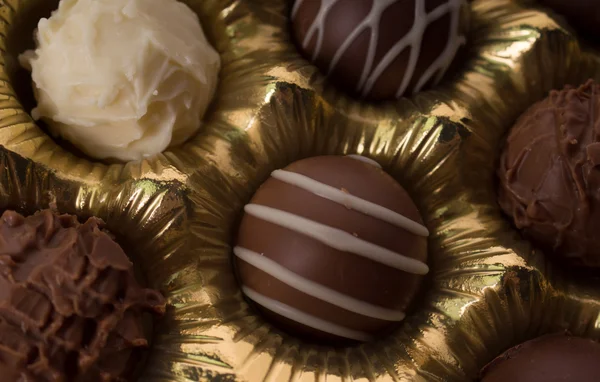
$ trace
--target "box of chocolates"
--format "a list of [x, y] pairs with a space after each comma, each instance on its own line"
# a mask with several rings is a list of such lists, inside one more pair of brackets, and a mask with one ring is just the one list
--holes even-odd
[[595, 229], [600, 220], [600, 100], [599, 7], [588, 1], [431, 0], [0, 0], [0, 213], [0, 365], [6, 382], [37, 381], [392, 381], [423, 382], [568, 381], [600, 381], [600, 241]]

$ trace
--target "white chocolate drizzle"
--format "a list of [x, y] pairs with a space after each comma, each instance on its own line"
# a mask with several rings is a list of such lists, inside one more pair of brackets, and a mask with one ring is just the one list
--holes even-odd
[[405, 312], [383, 308], [351, 297], [298, 275], [265, 256], [253, 251], [239, 247], [234, 247], [234, 253], [238, 258], [268, 274], [278, 280], [308, 295], [344, 309], [364, 316], [389, 321], [402, 321], [405, 317]]
[[263, 295], [247, 287], [242, 286], [242, 290], [245, 295], [255, 302], [267, 309], [284, 317], [304, 325], [324, 332], [359, 341], [369, 341], [373, 338], [367, 333], [346, 328], [306, 313], [288, 305]]
[[[411, 30], [390, 49], [378, 63], [374, 63], [381, 18], [387, 8], [400, 0], [374, 0], [370, 11], [339, 47], [329, 65], [327, 76], [332, 73], [347, 50], [361, 34], [365, 30], [370, 30], [370, 40], [366, 60], [356, 91], [364, 97], [369, 94], [384, 72], [406, 48], [410, 48], [410, 54], [407, 68], [403, 79], [396, 92], [396, 97], [401, 97], [406, 91], [414, 75], [420, 52], [423, 35], [429, 25], [450, 12], [451, 18], [451, 23], [446, 45], [443, 51], [416, 82], [413, 93], [419, 92], [432, 78], [437, 73], [433, 83], [438, 83], [448, 69], [460, 46], [466, 43], [465, 37], [461, 35], [459, 26], [461, 10], [464, 0], [449, 0], [427, 14], [425, 6], [426, 0], [415, 0], [415, 14]], [[314, 62], [319, 55], [323, 44], [326, 20], [329, 13], [339, 0], [321, 0], [320, 8], [302, 42], [302, 46], [306, 49], [316, 34], [317, 39], [312, 58]], [[298, 10], [305, 0], [296, 0], [292, 12], [292, 19], [296, 16]]]
[[381, 220], [417, 235], [427, 237], [429, 233], [428, 229], [424, 226], [408, 218], [389, 209], [345, 192], [336, 188], [317, 181], [298, 173], [282, 170], [274, 170], [270, 176], [281, 181], [300, 188], [326, 199], [342, 205], [350, 209], [358, 211], [364, 214]]
[[346, 157], [361, 161], [365, 163], [369, 164], [373, 166], [381, 169], [382, 167], [379, 163], [372, 159], [360, 155], [354, 154], [349, 154], [351, 155], [347, 155]]
[[418, 275], [424, 275], [428, 273], [429, 269], [427, 265], [423, 262], [392, 251], [388, 249], [356, 237], [345, 231], [325, 225], [291, 213], [262, 205], [254, 204], [249, 204], [244, 207], [246, 213], [260, 219], [297, 232], [320, 242], [332, 248], [342, 251], [352, 253], [399, 270]]

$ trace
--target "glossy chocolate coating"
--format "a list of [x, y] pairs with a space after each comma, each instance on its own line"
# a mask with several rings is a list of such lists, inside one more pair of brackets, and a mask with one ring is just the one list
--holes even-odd
[[[425, 262], [427, 258], [427, 230], [422, 225], [420, 213], [407, 193], [396, 181], [375, 165], [349, 157], [328, 156], [305, 159], [294, 163], [284, 169], [284, 174], [300, 174], [322, 185], [328, 185], [341, 195], [351, 195], [373, 203], [395, 214], [406, 217], [426, 232], [419, 235], [363, 212], [349, 202], [338, 203], [309, 190], [276, 178], [275, 172], [257, 191], [249, 205], [266, 206], [302, 217], [319, 224], [338, 229], [351, 236], [350, 240], [359, 239], [361, 244], [370, 243], [394, 252], [393, 257], [406, 257], [417, 260], [427, 274]], [[240, 226], [235, 253], [241, 248], [250, 250], [262, 258], [267, 258], [295, 274], [317, 284], [320, 291], [325, 287], [338, 293], [369, 304], [395, 311], [404, 311], [415, 297], [423, 276], [397, 269], [353, 253], [355, 245], [349, 242], [347, 250], [336, 249], [323, 241], [284, 226], [284, 219], [275, 223], [252, 215], [247, 207]], [[279, 279], [235, 256], [242, 286], [249, 288], [269, 298], [320, 319], [348, 329], [371, 335], [401, 320], [389, 320], [365, 316], [362, 312], [351, 311], [303, 292], [289, 285], [289, 276]], [[258, 303], [265, 315], [288, 331], [313, 338], [328, 339], [343, 337], [312, 328], [285, 318], [263, 307]], [[342, 246], [346, 244], [346, 239], [341, 239]], [[321, 229], [310, 228], [311, 232]]]
[[599, 28], [600, 24], [600, 5], [597, 0], [539, 0], [540, 3], [551, 8], [557, 12], [565, 16], [569, 22], [575, 28], [587, 37], [596, 40], [600, 40], [600, 32]]
[[26, 218], [13, 211], [6, 211], [0, 219], [0, 372], [2, 381], [76, 382], [81, 381], [120, 381], [129, 374], [139, 359], [138, 349], [147, 347], [148, 343], [142, 325], [143, 310], [164, 314], [165, 300], [158, 292], [140, 287], [134, 277], [131, 263], [121, 248], [101, 229], [104, 223], [93, 217], [81, 225], [75, 217], [66, 215], [59, 216], [48, 209]]
[[293, 36], [301, 52], [338, 86], [353, 95], [371, 100], [389, 100], [418, 91], [439, 81], [450, 65], [459, 48], [465, 41], [463, 30], [466, 23], [464, 8], [467, 2], [460, 0], [295, 0], [292, 12], [292, 26]]
[[586, 382], [595, 382], [600, 381], [600, 344], [592, 340], [560, 334], [544, 336], [524, 343], [513, 348], [504, 353], [483, 369], [481, 376], [481, 382]]
[[568, 87], [560, 91], [552, 91], [548, 98], [534, 105], [521, 116], [510, 132], [500, 162], [499, 175], [500, 181], [499, 202], [503, 210], [511, 216], [516, 226], [539, 247], [577, 266], [600, 267], [600, 236], [596, 230], [600, 225], [600, 138], [600, 86], [590, 81], [578, 88]]

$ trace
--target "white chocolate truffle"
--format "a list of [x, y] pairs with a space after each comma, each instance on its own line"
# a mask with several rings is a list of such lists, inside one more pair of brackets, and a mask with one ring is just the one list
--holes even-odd
[[184, 4], [174, 0], [62, 0], [58, 10], [48, 19], [40, 20], [36, 34], [37, 49], [20, 55], [21, 64], [31, 70], [38, 105], [32, 112], [33, 118], [46, 120], [52, 133], [68, 140], [91, 157], [102, 159], [109, 158], [124, 161], [138, 160], [160, 153], [168, 147], [182, 143], [198, 130], [203, 116], [215, 92], [220, 68], [220, 57], [206, 39], [196, 14]]

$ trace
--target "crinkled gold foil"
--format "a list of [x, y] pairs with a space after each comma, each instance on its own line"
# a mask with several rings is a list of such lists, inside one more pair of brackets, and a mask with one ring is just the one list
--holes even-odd
[[[494, 169], [503, 135], [522, 111], [554, 89], [592, 77], [600, 79], [599, 57], [586, 49], [556, 16], [507, 0], [480, 0], [473, 2], [469, 57], [456, 78], [413, 98], [380, 105], [362, 104], [329, 87], [315, 68], [301, 58], [289, 40], [286, 0], [186, 0], [199, 15], [206, 34], [221, 54], [223, 65], [218, 92], [200, 133], [188, 143], [149, 160], [126, 164], [105, 164], [80, 158], [61, 147], [36, 126], [21, 103], [30, 84], [20, 76], [16, 56], [32, 44], [31, 36], [38, 19], [57, 7], [57, 0], [0, 0], [0, 163], [0, 207], [31, 211], [48, 206], [48, 196], [55, 197], [61, 211], [102, 217], [143, 272], [149, 284], [166, 292], [171, 307], [166, 318], [157, 324], [149, 359], [140, 377], [142, 381], [472, 381], [482, 366], [508, 347], [543, 333], [566, 329], [577, 335], [600, 337], [600, 296], [595, 281], [559, 272], [517, 234], [495, 204]], [[376, 342], [348, 348], [330, 348], [308, 344], [278, 331], [253, 312], [242, 297], [232, 271], [231, 247], [241, 209], [270, 171], [309, 155], [359, 153], [376, 159], [412, 193], [430, 230], [430, 275], [424, 294], [395, 334]]]

